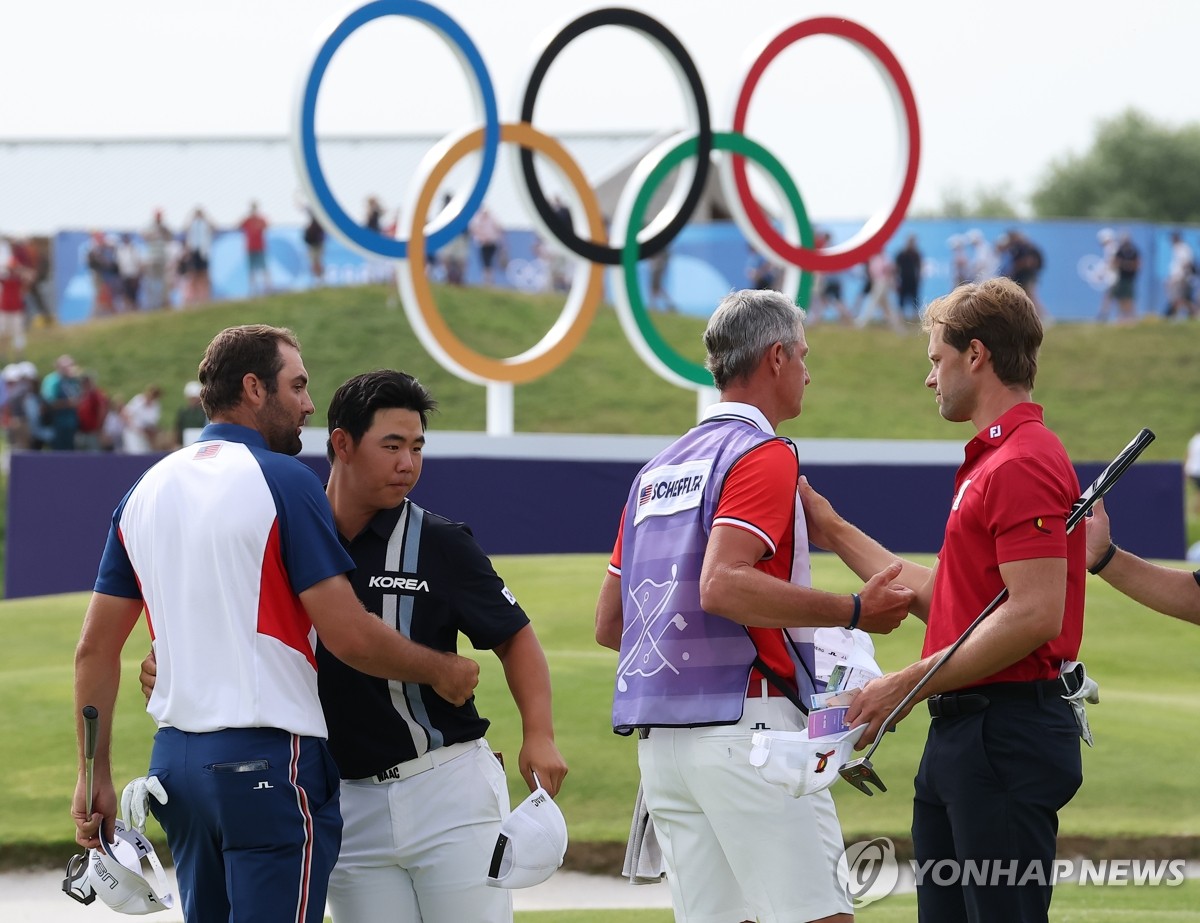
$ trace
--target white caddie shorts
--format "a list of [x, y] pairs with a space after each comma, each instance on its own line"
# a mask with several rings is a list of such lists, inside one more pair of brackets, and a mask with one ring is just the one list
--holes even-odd
[[802, 730], [805, 724], [799, 711], [786, 697], [747, 698], [742, 720], [736, 725], [694, 728], [654, 728], [637, 743], [644, 795], [665, 858], [676, 923], [727, 923], [734, 920], [757, 920], [761, 923], [802, 923], [837, 913], [853, 913], [852, 904], [838, 878], [837, 865], [845, 845], [830, 791], [795, 798], [760, 777], [748, 760], [752, 736], [757, 729]]
[[343, 838], [339, 858], [329, 881], [329, 904], [336, 923], [512, 923], [511, 891], [486, 886], [485, 881], [503, 817], [509, 813], [509, 797], [503, 769], [484, 739], [467, 744], [454, 745], [464, 752], [442, 764], [406, 779], [379, 784], [371, 780], [341, 780]]

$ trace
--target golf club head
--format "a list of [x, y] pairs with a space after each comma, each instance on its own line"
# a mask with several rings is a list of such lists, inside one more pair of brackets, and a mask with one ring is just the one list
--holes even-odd
[[85, 905], [91, 904], [95, 900], [96, 895], [92, 886], [88, 879], [88, 853], [75, 855], [69, 860], [62, 886], [63, 892], [76, 901]]
[[887, 792], [886, 787], [874, 769], [869, 759], [862, 757], [849, 762], [839, 768], [839, 775], [854, 787], [868, 796], [873, 796], [874, 792], [868, 787], [868, 783], [875, 785], [880, 791]]

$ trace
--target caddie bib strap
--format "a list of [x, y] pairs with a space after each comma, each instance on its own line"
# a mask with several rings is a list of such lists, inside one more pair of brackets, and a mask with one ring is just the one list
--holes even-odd
[[809, 710], [801, 700], [796, 690], [783, 678], [766, 663], [761, 656], [756, 654], [753, 664], [754, 668], [758, 670], [768, 682], [778, 690], [807, 717]]

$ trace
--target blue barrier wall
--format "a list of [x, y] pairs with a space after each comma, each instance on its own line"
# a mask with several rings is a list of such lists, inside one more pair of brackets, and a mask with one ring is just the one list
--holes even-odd
[[[884, 249], [893, 257], [914, 234], [924, 258], [921, 298], [927, 301], [950, 290], [952, 281], [952, 238], [977, 230], [992, 244], [1011, 227], [1018, 228], [1043, 250], [1046, 262], [1038, 290], [1049, 312], [1059, 320], [1094, 320], [1104, 292], [1111, 283], [1105, 272], [1098, 232], [1112, 225], [1091, 221], [1038, 221], [911, 219], [903, 223]], [[750, 249], [732, 223], [687, 225], [671, 246], [665, 282], [666, 293], [682, 312], [706, 316], [728, 290], [747, 287]], [[54, 238], [55, 292], [62, 322], [77, 323], [90, 319], [95, 289], [86, 265], [88, 234], [64, 231]], [[1115, 229], [1128, 232], [1142, 255], [1142, 268], [1136, 284], [1135, 306], [1139, 314], [1162, 313], [1172, 226], [1124, 223]], [[299, 228], [273, 227], [267, 233], [268, 262], [273, 288], [282, 291], [301, 291], [314, 286]], [[549, 287], [550, 272], [532, 231], [511, 231], [506, 234], [506, 266], [497, 284], [522, 291], [541, 291]], [[248, 277], [242, 232], [229, 230], [216, 236], [211, 261], [213, 296], [219, 300], [247, 297]], [[326, 240], [324, 285], [344, 285], [391, 281], [393, 268], [385, 261], [369, 261], [331, 236]], [[845, 300], [852, 305], [862, 286], [861, 266], [841, 273]], [[831, 233], [835, 243], [849, 239], [861, 226], [852, 222], [824, 222], [820, 226]], [[466, 269], [467, 284], [478, 284], [483, 274], [473, 247]], [[1200, 229], [1183, 229], [1184, 237], [1200, 257]], [[650, 268], [644, 260], [639, 270], [645, 292]]]
[[[610, 552], [629, 484], [641, 465], [636, 462], [536, 460], [498, 458], [440, 458], [425, 468], [413, 500], [451, 519], [468, 522], [488, 554]], [[82, 455], [71, 453], [13, 453], [10, 477], [6, 583], [9, 598], [88, 590], [92, 586], [113, 510], [142, 472], [160, 456]], [[894, 550], [910, 553], [938, 551], [951, 498], [955, 464], [805, 465], [808, 479], [847, 517]], [[1172, 559], [1184, 558], [1183, 481], [1180, 463], [1142, 462], [1130, 468], [1107, 500], [1121, 545], [1142, 556]], [[1090, 483], [1104, 467], [1101, 463], [1078, 465], [1081, 484]], [[322, 456], [300, 456], [324, 479], [329, 467]]]

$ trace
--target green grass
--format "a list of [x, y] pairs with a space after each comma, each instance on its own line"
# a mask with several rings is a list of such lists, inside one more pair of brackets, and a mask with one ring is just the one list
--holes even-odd
[[[1200, 884], [1192, 880], [1175, 887], [1142, 887], [1058, 885], [1055, 890], [1049, 916], [1052, 923], [1143, 923], [1149, 919], [1160, 923], [1197, 923], [1200, 919], [1200, 893]], [[916, 897], [913, 893], [887, 897], [857, 912], [856, 919], [871, 923], [909, 923], [916, 919]], [[661, 919], [666, 923], [672, 919], [669, 914]], [[602, 917], [587, 923], [602, 923]]]
[[[1200, 883], [1189, 881], [1175, 887], [1137, 887], [1060, 885], [1056, 888], [1049, 917], [1052, 923], [1145, 923], [1148, 919], [1161, 923], [1200, 923]], [[670, 910], [587, 910], [583, 911], [530, 911], [515, 913], [515, 923], [671, 923], [673, 916]], [[870, 923], [909, 923], [916, 919], [916, 897], [912, 893], [887, 897], [858, 911], [855, 918]]]
[[[1083, 657], [1101, 686], [1102, 703], [1089, 711], [1098, 746], [1084, 753], [1085, 787], [1061, 816], [1064, 837], [1154, 839], [1158, 848], [1194, 850], [1200, 834], [1200, 798], [1190, 770], [1200, 706], [1194, 675], [1197, 628], [1144, 610], [1099, 581], [1090, 581]], [[615, 654], [597, 647], [591, 637], [595, 595], [605, 568], [603, 555], [497, 557], [496, 565], [533, 619], [553, 672], [557, 742], [572, 768], [560, 799], [574, 843], [624, 843], [637, 781], [634, 742], [612, 734], [608, 725]], [[9, 860], [29, 849], [57, 863], [72, 850], [69, 802], [75, 779], [72, 692], [72, 656], [86, 599], [84, 593], [0, 603], [0, 695], [5, 703], [5, 749], [0, 755], [0, 843]], [[869, 799], [840, 783], [834, 790], [847, 840], [878, 836], [908, 839], [912, 783], [928, 719], [919, 708], [882, 744], [873, 761], [890, 791]], [[144, 773], [154, 729], [136, 687], [137, 666], [149, 645], [141, 626], [125, 649], [123, 682], [115, 720], [114, 774], [122, 781]], [[493, 720], [489, 743], [514, 757], [519, 748], [519, 722], [494, 656], [481, 654], [480, 710]], [[922, 625], [911, 618], [894, 634], [877, 639], [880, 664], [891, 669], [910, 662], [919, 652]], [[856, 589], [856, 579], [832, 556], [816, 555], [813, 582], [835, 590]], [[515, 771], [509, 771], [513, 797], [522, 796]]]

